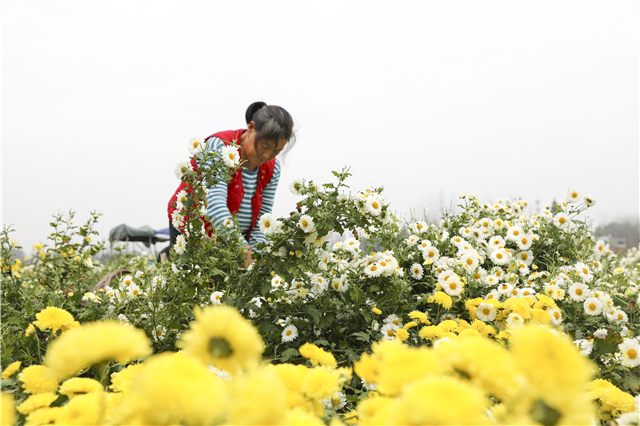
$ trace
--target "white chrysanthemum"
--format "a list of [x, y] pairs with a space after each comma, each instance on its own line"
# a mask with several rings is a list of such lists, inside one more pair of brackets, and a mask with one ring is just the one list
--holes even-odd
[[595, 316], [601, 313], [603, 306], [602, 302], [598, 299], [594, 297], [589, 297], [591, 298], [586, 299], [583, 304], [585, 311], [587, 315]]
[[120, 278], [120, 284], [126, 288], [127, 288], [131, 285], [135, 284], [132, 275], [125, 275]]
[[357, 252], [360, 246], [360, 242], [354, 238], [350, 237], [345, 240], [343, 246], [344, 249], [351, 252]]
[[509, 228], [507, 232], [506, 239], [511, 241], [516, 242], [523, 236], [525, 235], [525, 233], [523, 229], [519, 226], [514, 225]]
[[423, 250], [427, 249], [432, 246], [432, 244], [430, 240], [423, 240], [419, 242], [417, 246], [418, 249]]
[[440, 255], [439, 251], [436, 247], [432, 246], [431, 246], [423, 250], [422, 251], [423, 259], [424, 257], [425, 261], [432, 260], [430, 261], [435, 262], [439, 259]]
[[155, 340], [160, 341], [165, 339], [167, 334], [166, 327], [156, 326], [157, 327], [152, 330], [152, 334]]
[[185, 235], [179, 235], [176, 239], [176, 241], [173, 247], [177, 254], [182, 254], [185, 252], [186, 248], [186, 240], [184, 236]]
[[606, 315], [609, 320], [617, 324], [624, 323], [628, 322], [628, 317], [626, 313], [622, 310], [618, 308], [615, 308], [611, 313]]
[[374, 196], [371, 196], [366, 199], [365, 205], [366, 211], [370, 214], [374, 216], [379, 216], [382, 210], [382, 204], [379, 198]]
[[189, 140], [188, 145], [189, 152], [193, 155], [196, 155], [200, 153], [204, 150], [204, 139], [201, 137], [194, 137]]
[[581, 262], [578, 262], [574, 267], [575, 270], [577, 275], [585, 282], [589, 282], [593, 279], [593, 275], [587, 265]]
[[587, 285], [583, 283], [576, 282], [571, 285], [568, 289], [570, 298], [574, 301], [583, 301], [591, 296], [591, 292]]
[[428, 231], [429, 227], [427, 223], [423, 221], [418, 221], [411, 226], [412, 231], [416, 232], [418, 234], [424, 233], [424, 232]]
[[454, 275], [449, 278], [445, 283], [440, 285], [443, 287], [444, 292], [450, 296], [456, 296], [463, 292], [463, 286], [462, 282], [458, 276], [454, 274]]
[[384, 271], [384, 267], [383, 267], [377, 262], [368, 265], [364, 267], [364, 272], [367, 277], [371, 277], [371, 278], [380, 276]]
[[503, 248], [499, 248], [493, 251], [492, 251], [489, 257], [494, 264], [499, 265], [504, 265], [508, 264], [510, 260], [510, 256], [508, 252]]
[[384, 339], [390, 340], [394, 340], [395, 338], [395, 332], [399, 327], [392, 323], [386, 323], [380, 328], [380, 332], [382, 333]]
[[123, 314], [119, 314], [117, 318], [120, 323], [124, 325], [129, 325], [131, 324], [128, 318]]
[[273, 214], [269, 213], [266, 213], [261, 216], [259, 223], [260, 230], [266, 235], [272, 235], [278, 232], [280, 227], [279, 222]]
[[293, 180], [289, 186], [289, 189], [292, 194], [297, 195], [297, 196], [302, 195], [301, 191], [304, 187], [304, 182], [301, 178], [297, 178]]
[[172, 224], [174, 228], [178, 229], [183, 227], [185, 223], [184, 219], [186, 219], [184, 217], [178, 209], [177, 209], [172, 212], [171, 218], [172, 216]]
[[562, 322], [562, 315], [561, 311], [556, 308], [550, 308], [546, 310], [549, 315], [550, 315], [552, 323], [555, 325], [560, 325]]
[[478, 256], [475, 251], [471, 250], [466, 250], [468, 251], [463, 252], [460, 258], [463, 268], [469, 272], [473, 272], [479, 266], [479, 261]]
[[417, 263], [414, 263], [411, 267], [411, 275], [414, 279], [419, 280], [423, 277], [423, 269], [421, 265]]
[[284, 282], [284, 280], [277, 274], [272, 278], [271, 283], [272, 288], [278, 288], [282, 286]]
[[497, 311], [492, 304], [488, 303], [480, 303], [477, 308], [475, 312], [479, 320], [484, 321], [492, 321], [496, 318]]
[[568, 216], [568, 215], [563, 212], [559, 212], [554, 216], [553, 223], [558, 227], [562, 229], [566, 229], [570, 226], [571, 220]]
[[520, 250], [528, 250], [531, 246], [533, 242], [533, 237], [531, 234], [525, 233], [515, 240], [515, 242]]
[[329, 398], [325, 398], [322, 402], [325, 409], [329, 409], [335, 411], [342, 409], [346, 404], [347, 400], [345, 394], [341, 392], [336, 392]]
[[519, 314], [515, 312], [511, 312], [513, 313], [510, 313], [506, 321], [509, 326], [514, 327], [518, 327], [524, 325], [524, 321], [523, 317]]
[[589, 195], [584, 195], [583, 197], [583, 201], [584, 201], [587, 207], [592, 207], [596, 205], [597, 203], [596, 199], [593, 197]]
[[174, 172], [177, 178], [181, 180], [182, 180], [184, 174], [190, 171], [193, 171], [190, 161], [185, 160], [177, 163], [175, 167]]
[[505, 282], [505, 283], [500, 284], [497, 288], [497, 292], [498, 291], [500, 295], [509, 295], [511, 294], [513, 289], [513, 285]]
[[296, 327], [294, 325], [290, 324], [283, 330], [281, 335], [282, 341], [283, 342], [290, 342], [297, 338], [298, 336], [298, 331]]
[[302, 215], [299, 220], [298, 225], [299, 228], [303, 230], [306, 234], [313, 233], [315, 230], [315, 225], [311, 216], [307, 215]]
[[533, 252], [530, 250], [525, 250], [527, 251], [523, 251], [516, 253], [515, 257], [517, 261], [524, 264], [528, 266], [532, 264], [533, 260]]
[[226, 166], [230, 168], [238, 167], [240, 160], [240, 155], [237, 148], [233, 146], [229, 145], [224, 147], [220, 149], [221, 158], [222, 158]]
[[419, 236], [418, 238], [417, 236], [412, 234], [405, 239], [407, 246], [413, 246], [417, 244], [419, 240]]
[[567, 203], [575, 203], [579, 202], [581, 198], [580, 195], [580, 191], [574, 188], [572, 188], [568, 190], [566, 200]]
[[332, 279], [331, 287], [335, 290], [343, 293], [347, 291], [348, 287], [348, 283], [346, 279], [346, 275], [342, 275], [341, 277]]
[[403, 327], [402, 321], [401, 320], [398, 316], [394, 314], [389, 314], [383, 321], [384, 324], [391, 323], [395, 325], [395, 326], [399, 328]]
[[127, 288], [127, 296], [130, 298], [135, 298], [141, 295], [141, 291], [140, 287], [137, 284], [133, 283]]
[[621, 364], [626, 367], [632, 368], [640, 365], [640, 345], [638, 339], [629, 339], [621, 343], [618, 348], [621, 353], [622, 357]]
[[224, 293], [219, 291], [214, 291], [210, 297], [212, 304], [216, 305], [220, 305], [221, 303], [221, 299], [224, 295]]

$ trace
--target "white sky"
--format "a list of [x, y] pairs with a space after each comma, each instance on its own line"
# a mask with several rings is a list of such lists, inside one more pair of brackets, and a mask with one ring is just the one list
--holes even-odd
[[463, 193], [477, 194], [483, 202], [521, 196], [542, 208], [574, 186], [599, 200], [588, 216], [602, 222], [639, 213], [639, 2], [623, 2], [351, 1], [233, 1], [199, 2], [2, 2], [2, 222], [17, 229], [13, 235], [25, 249], [46, 238], [52, 213], [76, 210], [79, 224], [94, 209], [104, 214], [97, 229], [105, 239], [112, 227], [122, 224], [167, 228], [166, 205], [178, 184], [173, 172], [175, 163], [186, 158], [189, 137], [244, 127], [245, 107], [257, 100], [285, 107], [294, 117], [299, 141], [286, 159], [273, 213], [284, 216], [294, 209], [296, 199], [287, 188], [293, 177], [333, 183], [332, 171], [351, 165], [350, 185], [355, 191], [383, 185], [393, 210], [404, 215], [412, 209], [433, 214]]

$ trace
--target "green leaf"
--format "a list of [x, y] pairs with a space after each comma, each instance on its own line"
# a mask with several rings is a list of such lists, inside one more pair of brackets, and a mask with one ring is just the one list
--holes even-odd
[[368, 333], [362, 332], [356, 332], [352, 334], [351, 335], [351, 336], [355, 336], [357, 340], [358, 340], [362, 341], [366, 343], [370, 342], [370, 337]]
[[293, 348], [289, 348], [282, 352], [282, 356], [281, 361], [283, 362], [287, 362], [291, 357], [296, 356], [300, 355], [299, 351], [297, 349]]
[[327, 340], [323, 339], [320, 339], [315, 341], [314, 340], [313, 344], [320, 346], [320, 345], [329, 346], [329, 342]]
[[334, 319], [335, 319], [334, 314], [330, 313], [327, 313], [322, 317], [318, 326], [320, 328], [324, 328], [328, 326], [333, 323]]
[[307, 312], [311, 317], [314, 323], [314, 325], [318, 326], [321, 318], [321, 312], [316, 309], [312, 307], [307, 307]]
[[624, 382], [624, 387], [633, 393], [637, 393], [640, 389], [640, 374], [636, 372], [631, 372], [625, 377]]

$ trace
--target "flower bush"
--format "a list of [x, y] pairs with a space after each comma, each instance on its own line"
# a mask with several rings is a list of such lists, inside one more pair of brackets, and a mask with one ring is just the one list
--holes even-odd
[[[2, 230], [2, 424], [250, 423], [371, 424], [581, 424], [594, 421], [637, 422], [640, 381], [640, 325], [638, 320], [640, 255], [636, 248], [616, 256], [594, 234], [583, 214], [595, 201], [570, 188], [564, 201], [538, 214], [526, 214], [527, 201], [503, 199], [488, 205], [471, 195], [462, 195], [458, 211], [446, 212], [438, 223], [421, 220], [404, 221], [393, 214], [381, 188], [353, 192], [347, 185], [348, 169], [333, 173], [338, 182], [319, 185], [312, 181], [294, 180], [289, 190], [302, 197], [288, 217], [262, 216], [259, 225], [269, 241], [254, 252], [254, 264], [245, 268], [242, 235], [233, 223], [213, 234], [205, 227], [206, 189], [222, 180], [228, 181], [239, 166], [236, 146], [221, 154], [205, 151], [203, 139], [189, 140], [191, 160], [179, 163], [175, 172], [186, 188], [177, 197], [172, 223], [182, 231], [169, 263], [118, 252], [110, 257], [99, 255], [104, 247], [93, 228], [100, 215], [95, 212], [84, 226], [74, 226], [74, 213], [54, 216], [49, 243], [36, 245], [30, 261], [11, 260], [11, 228]], [[105, 285], [104, 276], [115, 269], [123, 272]]]

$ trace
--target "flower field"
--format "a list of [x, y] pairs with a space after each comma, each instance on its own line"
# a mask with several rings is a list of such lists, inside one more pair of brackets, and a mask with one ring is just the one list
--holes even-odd
[[[176, 176], [188, 185], [178, 198], [172, 223], [186, 231], [172, 251], [172, 261], [156, 263], [154, 258], [118, 253], [111, 257], [97, 256], [104, 248], [93, 228], [101, 216], [95, 212], [85, 224], [74, 224], [74, 213], [54, 216], [50, 237], [34, 247], [30, 261], [11, 260], [11, 248], [19, 247], [6, 226], [2, 232], [2, 424], [123, 424], [313, 424], [322, 425], [523, 424], [527, 425], [639, 424], [640, 360], [639, 284], [640, 254], [637, 248], [615, 255], [595, 236], [585, 213], [596, 201], [571, 188], [563, 202], [538, 214], [527, 213], [527, 201], [504, 199], [489, 205], [472, 195], [461, 195], [459, 212], [447, 212], [439, 222], [404, 221], [393, 214], [381, 188], [357, 191], [347, 187], [348, 171], [334, 172], [336, 182], [323, 184], [297, 179], [288, 188], [301, 199], [288, 217], [262, 216], [259, 225], [269, 242], [253, 255], [254, 263], [246, 268], [242, 236], [232, 222], [226, 229], [210, 236], [203, 220], [207, 188], [231, 177], [239, 166], [236, 156], [204, 152], [202, 139], [189, 141], [190, 153], [198, 159], [197, 171], [188, 160], [176, 166]], [[107, 283], [102, 278], [116, 269], [122, 272]]]

